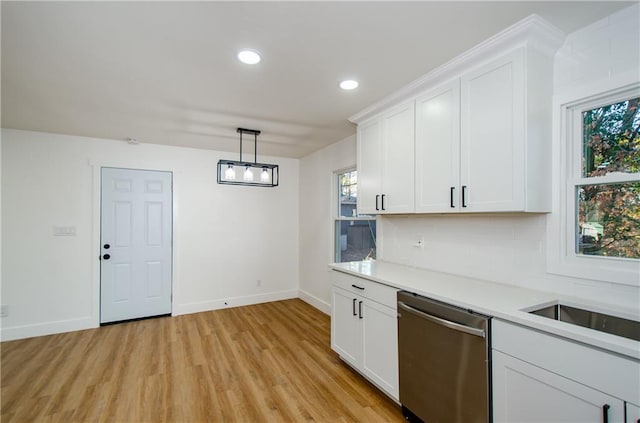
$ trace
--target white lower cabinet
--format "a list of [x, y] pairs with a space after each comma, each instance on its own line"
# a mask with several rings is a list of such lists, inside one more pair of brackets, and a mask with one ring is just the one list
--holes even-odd
[[629, 401], [636, 401], [640, 396], [640, 363], [635, 360], [619, 356], [563, 338], [495, 319], [492, 323], [492, 382], [494, 422], [522, 422], [553, 423], [568, 422], [639, 423], [640, 409]]
[[[626, 409], [627, 423], [640, 423], [640, 406], [627, 402], [626, 405]], [[640, 399], [637, 400], [640, 402]]]
[[624, 402], [601, 392], [523, 361], [494, 350], [493, 355], [493, 372], [494, 422], [563, 422], [598, 423], [607, 421], [611, 423], [624, 423]]
[[[397, 401], [399, 397], [398, 390], [397, 314], [396, 307], [390, 303], [395, 304], [396, 289], [362, 279], [341, 274], [342, 283], [334, 283], [332, 293], [331, 345], [333, 350], [339, 354], [344, 361], [348, 363], [388, 395]], [[370, 291], [374, 298], [381, 295], [385, 297], [384, 304], [367, 297]]]
[[399, 396], [398, 389], [398, 359], [397, 336], [397, 311], [369, 300], [363, 300], [362, 334], [363, 338], [362, 367], [363, 372], [377, 385], [398, 401]]
[[357, 310], [363, 300], [356, 296], [344, 290], [338, 288], [334, 288], [332, 294], [332, 316], [331, 335], [332, 349], [338, 353], [343, 359], [353, 365], [357, 365], [361, 361], [362, 355], [362, 332], [361, 328], [362, 324], [358, 319]]

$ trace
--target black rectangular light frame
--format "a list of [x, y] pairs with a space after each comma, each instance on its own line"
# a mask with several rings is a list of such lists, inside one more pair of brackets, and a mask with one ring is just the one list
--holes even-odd
[[[262, 131], [237, 127], [237, 131], [240, 135], [240, 161], [221, 159], [217, 165], [217, 183], [221, 184], [266, 187], [276, 187], [279, 183], [279, 166], [273, 164], [257, 163], [257, 137]], [[243, 161], [242, 157], [243, 145], [242, 134], [250, 134], [254, 136], [254, 162]], [[244, 172], [249, 168], [254, 176], [249, 180], [244, 180]], [[231, 168], [235, 171], [233, 172], [234, 178], [227, 178], [226, 171]], [[263, 174], [269, 176], [264, 181], [262, 177]]]
[[[279, 183], [279, 165], [258, 163], [245, 162], [221, 159], [217, 165], [217, 180], [218, 184], [267, 187], [276, 187]], [[224, 173], [229, 166], [232, 166], [236, 171], [237, 178], [232, 180], [224, 178]], [[254, 175], [254, 181], [244, 181], [242, 173], [247, 167], [251, 168]], [[265, 169], [269, 175], [269, 181], [265, 182], [261, 180], [261, 174]]]

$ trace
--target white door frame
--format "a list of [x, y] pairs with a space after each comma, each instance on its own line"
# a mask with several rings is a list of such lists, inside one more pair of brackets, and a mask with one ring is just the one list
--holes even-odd
[[101, 240], [100, 236], [101, 228], [101, 168], [108, 167], [128, 169], [171, 172], [173, 185], [172, 196], [172, 238], [173, 242], [172, 251], [172, 281], [171, 285], [172, 299], [172, 317], [175, 313], [175, 300], [177, 296], [177, 277], [179, 264], [177, 258], [178, 247], [179, 243], [176, 236], [178, 225], [178, 196], [176, 188], [178, 176], [181, 172], [177, 172], [170, 166], [160, 166], [144, 164], [126, 159], [108, 160], [97, 160], [89, 159], [89, 164], [92, 168], [93, 179], [92, 202], [92, 241], [91, 245], [92, 275], [92, 298], [91, 317], [94, 327], [100, 327], [100, 254]]

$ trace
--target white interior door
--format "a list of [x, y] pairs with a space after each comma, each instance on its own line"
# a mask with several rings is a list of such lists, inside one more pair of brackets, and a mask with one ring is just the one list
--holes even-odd
[[172, 251], [172, 174], [168, 172], [110, 168], [102, 168], [101, 189], [101, 323], [112, 322], [171, 313]]

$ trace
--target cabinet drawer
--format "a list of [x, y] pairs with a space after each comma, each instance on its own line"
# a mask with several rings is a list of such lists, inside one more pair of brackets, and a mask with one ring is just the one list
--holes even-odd
[[332, 284], [353, 293], [392, 308], [393, 310], [397, 310], [396, 297], [398, 289], [393, 287], [366, 279], [353, 276], [333, 269], [330, 274]]

